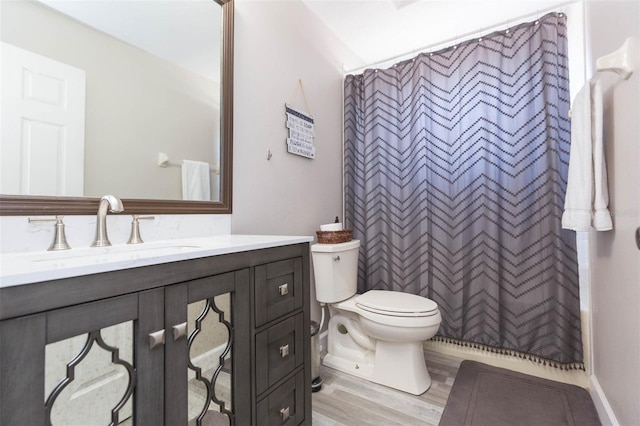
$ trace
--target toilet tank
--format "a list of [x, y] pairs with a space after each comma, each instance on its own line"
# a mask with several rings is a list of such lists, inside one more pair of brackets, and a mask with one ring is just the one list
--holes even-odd
[[316, 294], [317, 301], [321, 303], [336, 303], [345, 300], [357, 293], [357, 283], [358, 257], [360, 242], [359, 240], [353, 240], [349, 242], [337, 244], [313, 244], [311, 247], [314, 271]]

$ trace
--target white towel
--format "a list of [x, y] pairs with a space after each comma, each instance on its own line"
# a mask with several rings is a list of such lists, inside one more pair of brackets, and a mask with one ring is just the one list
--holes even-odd
[[184, 200], [210, 201], [211, 197], [210, 192], [210, 167], [208, 163], [204, 162], [185, 160], [183, 160], [182, 169], [182, 191]]
[[603, 117], [602, 92], [599, 80], [593, 83], [587, 83], [576, 96], [572, 110], [571, 127], [571, 142], [568, 181], [562, 223], [563, 228], [578, 231], [588, 231], [590, 226], [599, 231], [612, 230], [612, 222], [608, 207], [608, 198], [607, 175], [603, 149], [603, 132], [602, 123]]

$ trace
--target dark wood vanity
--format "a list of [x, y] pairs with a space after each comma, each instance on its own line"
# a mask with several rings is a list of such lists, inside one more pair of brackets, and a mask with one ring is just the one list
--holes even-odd
[[[285, 424], [311, 424], [311, 399], [309, 257], [308, 242], [290, 245], [240, 252], [28, 284], [0, 288], [0, 425], [51, 425], [51, 407], [67, 385], [59, 383], [51, 392], [45, 390], [47, 345], [86, 333], [88, 342], [75, 358], [80, 358], [89, 351], [105, 351], [129, 379], [120, 402], [131, 401], [131, 419], [116, 407], [109, 407], [113, 424], [158, 425], [209, 424], [222, 418], [228, 424], [240, 425]], [[199, 315], [203, 328], [208, 313], [226, 323], [229, 337], [219, 365], [203, 382], [209, 396], [199, 420], [193, 420], [188, 411], [191, 381], [201, 372], [192, 371], [191, 342], [194, 330], [187, 332], [188, 305], [199, 302], [209, 310]], [[101, 331], [117, 324], [127, 324], [131, 331], [131, 360], [123, 360], [123, 353], [102, 338]], [[224, 370], [228, 371], [230, 379], [230, 401], [218, 406], [215, 378]], [[228, 294], [229, 307], [223, 314], [214, 297]], [[73, 379], [76, 361], [69, 359], [65, 380]]]

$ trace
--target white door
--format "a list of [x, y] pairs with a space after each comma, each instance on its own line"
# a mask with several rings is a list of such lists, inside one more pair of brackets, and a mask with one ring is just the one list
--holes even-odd
[[84, 196], [84, 132], [85, 110], [85, 72], [81, 70], [9, 44], [1, 43], [1, 75], [0, 190], [0, 194]]

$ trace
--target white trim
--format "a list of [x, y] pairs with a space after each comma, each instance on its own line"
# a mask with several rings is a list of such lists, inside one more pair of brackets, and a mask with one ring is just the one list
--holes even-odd
[[590, 382], [589, 391], [601, 421], [602, 425], [621, 426], [617, 419], [613, 410], [608, 401], [608, 400], [595, 375], [590, 375]]

